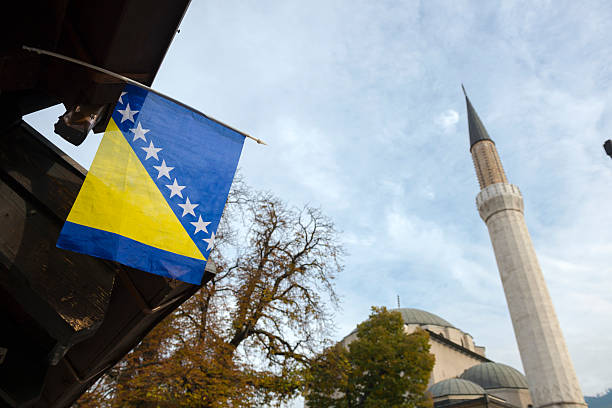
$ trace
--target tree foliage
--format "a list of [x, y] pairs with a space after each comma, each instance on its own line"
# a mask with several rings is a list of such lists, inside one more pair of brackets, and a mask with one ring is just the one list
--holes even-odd
[[388, 311], [384, 308], [374, 308], [369, 319], [358, 325], [355, 339], [346, 346], [341, 343], [324, 351], [311, 365], [306, 386], [306, 401], [310, 407], [362, 408], [377, 407], [395, 407], [399, 408], [432, 407], [432, 401], [425, 393], [434, 363], [434, 356], [429, 353], [429, 336], [426, 331], [418, 330], [411, 334], [405, 334], [403, 321], [400, 312]]
[[271, 194], [255, 192], [239, 181], [233, 187], [217, 237], [217, 245], [211, 256], [217, 265], [218, 273], [208, 284], [151, 332], [144, 340], [80, 399], [76, 406], [167, 407], [183, 406], [196, 407], [245, 407], [263, 403], [274, 404], [295, 396], [302, 384], [301, 372], [311, 357], [322, 349], [331, 324], [329, 307], [336, 307], [337, 300], [333, 285], [334, 276], [342, 270], [340, 260], [342, 253], [333, 224], [318, 209], [307, 207], [300, 209], [290, 208]]

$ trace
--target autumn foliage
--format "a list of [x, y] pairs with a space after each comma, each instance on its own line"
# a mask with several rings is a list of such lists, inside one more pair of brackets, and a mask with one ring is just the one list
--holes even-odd
[[303, 384], [303, 373], [311, 357], [322, 349], [331, 324], [329, 307], [334, 307], [337, 303], [332, 280], [342, 269], [340, 258], [342, 252], [332, 223], [318, 209], [307, 207], [300, 209], [290, 208], [271, 194], [254, 192], [239, 181], [233, 188], [218, 234], [218, 243], [211, 256], [217, 265], [218, 273], [207, 285], [159, 325], [131, 352], [77, 401], [76, 407], [247, 407], [264, 404], [274, 405], [296, 396]]
[[357, 326], [356, 338], [327, 349], [314, 360], [308, 372], [308, 379], [305, 386], [306, 401], [309, 407], [326, 408], [367, 408], [371, 407], [410, 408], [432, 408], [433, 402], [425, 393], [435, 360], [433, 355], [429, 353], [429, 337], [427, 331], [419, 330], [411, 334], [405, 334], [403, 321], [400, 312], [388, 311], [384, 308], [374, 308], [368, 320]]

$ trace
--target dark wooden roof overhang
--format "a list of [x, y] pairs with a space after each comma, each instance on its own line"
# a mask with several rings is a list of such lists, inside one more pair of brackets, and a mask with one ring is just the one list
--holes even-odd
[[[84, 179], [85, 171], [21, 119], [23, 115], [60, 103], [70, 109], [77, 105], [102, 107], [103, 118], [96, 123], [94, 131], [104, 131], [109, 113], [124, 86], [116, 79], [67, 62], [25, 51], [21, 47], [25, 45], [66, 55], [118, 73], [147, 85], [151, 85], [190, 0], [113, 0], [97, 1], [63, 0], [18, 0], [3, 7], [0, 41], [0, 406], [68, 407], [97, 379], [130, 350], [161, 320], [197, 291], [200, 287], [152, 275], [111, 262], [55, 248], [58, 234]], [[202, 284], [213, 276], [214, 264], [210, 261]]]
[[15, 123], [24, 115], [62, 102], [68, 110], [76, 106], [103, 107], [101, 117], [93, 129], [96, 133], [104, 130], [108, 121], [111, 109], [118, 98], [123, 85], [119, 80], [72, 63], [23, 50], [22, 45], [59, 53], [112, 71], [147, 85], [151, 85], [188, 6], [190, 0], [115, 0], [93, 1], [67, 0], [18, 0], [10, 3], [3, 12], [3, 23], [0, 27], [0, 126]]
[[[0, 214], [2, 226], [0, 233], [0, 346], [5, 355], [0, 365], [0, 401], [10, 406], [61, 407], [68, 406], [109, 368], [117, 362], [130, 350], [162, 319], [195, 293], [200, 287], [143, 272], [108, 261], [60, 249], [55, 246], [59, 232], [84, 179], [85, 171], [24, 121], [0, 134]], [[209, 261], [203, 283], [207, 282], [215, 273], [214, 264]]]
[[[124, 356], [162, 319], [195, 293], [201, 287], [150, 274], [108, 261], [60, 249], [55, 246], [60, 230], [84, 179], [85, 171], [23, 121], [0, 134], [0, 266], [0, 349], [4, 349], [0, 364], [0, 406], [67, 407], [98, 378]], [[210, 260], [202, 284], [208, 281], [216, 270]]]

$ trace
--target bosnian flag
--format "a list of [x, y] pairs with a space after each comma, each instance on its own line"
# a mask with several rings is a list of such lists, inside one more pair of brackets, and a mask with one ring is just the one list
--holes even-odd
[[204, 116], [148, 90], [128, 84], [121, 94], [90, 169], [58, 239], [58, 247], [111, 260], [145, 271], [195, 284], [200, 284], [208, 256], [214, 245], [215, 235], [238, 163], [244, 140], [243, 135]]

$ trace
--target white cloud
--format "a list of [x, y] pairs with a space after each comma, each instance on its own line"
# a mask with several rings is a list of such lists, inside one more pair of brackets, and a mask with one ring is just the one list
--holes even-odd
[[437, 116], [435, 120], [436, 124], [442, 128], [445, 132], [449, 132], [454, 130], [459, 119], [459, 113], [452, 109], [448, 109]]

